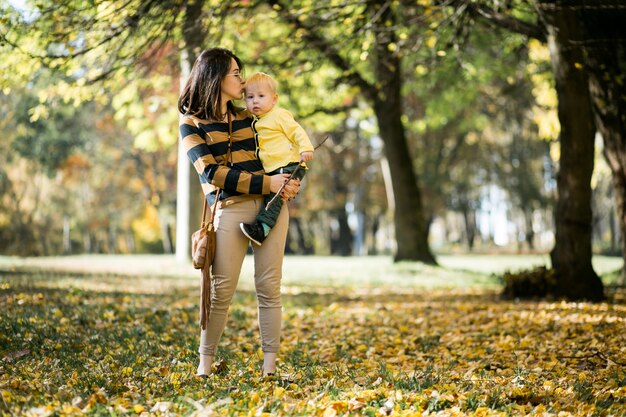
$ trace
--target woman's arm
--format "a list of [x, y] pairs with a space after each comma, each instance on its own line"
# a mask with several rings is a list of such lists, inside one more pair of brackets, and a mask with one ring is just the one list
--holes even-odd
[[191, 118], [184, 117], [179, 126], [181, 141], [189, 159], [200, 176], [200, 182], [222, 188], [228, 193], [253, 194], [269, 194], [271, 190], [271, 177], [260, 174], [252, 174], [246, 171], [238, 169], [233, 169], [223, 165], [223, 157], [218, 161], [211, 150], [211, 148], [221, 151], [222, 156], [226, 154], [228, 145], [225, 141], [214, 144], [210, 147], [203, 138], [203, 132], [196, 126]]
[[[210, 184], [224, 189], [229, 194], [250, 194], [265, 195], [271, 192], [277, 192], [287, 179], [288, 175], [267, 176], [259, 173], [253, 174], [241, 169], [233, 169], [224, 165], [223, 161], [227, 153], [227, 141], [216, 142], [210, 147], [203, 138], [204, 134], [189, 117], [184, 117], [179, 126], [182, 143], [189, 159], [199, 175], [201, 184]], [[295, 198], [301, 184], [296, 180], [291, 180], [284, 188], [281, 194], [282, 200]], [[260, 169], [260, 163], [256, 157], [255, 146], [251, 146], [250, 155], [250, 161], [238, 162], [239, 165], [243, 165], [252, 170]], [[212, 148], [221, 156], [219, 160], [213, 155]], [[243, 152], [239, 148], [238, 153]]]

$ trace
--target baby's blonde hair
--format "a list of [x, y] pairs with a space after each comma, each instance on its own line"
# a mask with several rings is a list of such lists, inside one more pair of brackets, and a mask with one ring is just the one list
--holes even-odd
[[254, 85], [259, 85], [269, 87], [271, 91], [275, 94], [277, 93], [277, 83], [274, 78], [267, 74], [262, 72], [258, 72], [247, 78], [244, 88]]

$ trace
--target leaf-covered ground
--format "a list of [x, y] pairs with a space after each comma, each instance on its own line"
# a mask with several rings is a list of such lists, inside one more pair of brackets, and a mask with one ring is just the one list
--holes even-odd
[[270, 416], [277, 415], [330, 416], [518, 415], [591, 416], [626, 416], [626, 303], [622, 292], [613, 292], [608, 303], [522, 302], [501, 301], [493, 288], [445, 289], [387, 285], [362, 289], [352, 286], [325, 288], [287, 286], [284, 298], [284, 330], [278, 376], [264, 379], [260, 377], [261, 362], [254, 293], [241, 289], [232, 305], [229, 323], [221, 344], [216, 373], [206, 381], [193, 376], [197, 364], [198, 326], [198, 297], [195, 279], [47, 274], [4, 274], [0, 274], [0, 414], [5, 415], [196, 415]]

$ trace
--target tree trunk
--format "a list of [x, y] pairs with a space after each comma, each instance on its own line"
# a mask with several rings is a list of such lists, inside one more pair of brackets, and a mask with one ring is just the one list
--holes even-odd
[[548, 41], [555, 78], [558, 101], [558, 114], [561, 127], [560, 140], [561, 153], [557, 178], [557, 186], [558, 194], [555, 213], [556, 242], [551, 254], [552, 265], [556, 273], [556, 287], [553, 295], [573, 300], [586, 299], [596, 301], [603, 299], [603, 285], [592, 266], [591, 235], [592, 212], [591, 207], [591, 188], [590, 183], [594, 162], [594, 140], [595, 132], [586, 76], [584, 72], [577, 68], [584, 59], [581, 48], [572, 43], [579, 31], [579, 24], [575, 10], [553, 7], [554, 4], [540, 4], [542, 16], [547, 25]]
[[86, 230], [85, 230], [83, 234], [83, 249], [84, 253], [91, 254], [93, 250], [92, 239], [92, 237], [90, 231]]
[[[395, 211], [394, 216], [394, 224], [397, 246], [394, 261], [413, 260], [431, 264], [437, 264], [428, 245], [428, 237], [425, 225], [421, 196], [405, 136], [404, 128], [401, 121], [401, 105], [399, 101], [392, 103], [387, 99], [377, 101], [374, 106], [379, 125], [380, 135], [383, 140], [392, 178]], [[399, 87], [397, 91], [399, 97]]]
[[524, 214], [525, 224], [525, 239], [527, 244], [530, 251], [534, 251], [534, 238], [535, 234], [533, 228], [533, 209], [530, 207], [528, 207], [523, 210]]
[[[380, 87], [374, 99], [374, 109], [378, 123], [380, 135], [385, 145], [385, 154], [388, 160], [392, 179], [395, 211], [394, 216], [394, 224], [397, 246], [394, 261], [408, 260], [419, 261], [429, 264], [436, 264], [436, 260], [430, 250], [428, 243], [428, 234], [417, 176], [414, 171], [412, 159], [408, 147], [403, 124], [401, 118], [403, 113], [401, 93], [401, 58], [392, 48], [394, 31], [380, 30], [376, 34], [376, 56], [375, 75]], [[380, 18], [382, 22], [393, 21], [389, 8], [384, 8]]]
[[[609, 154], [605, 147], [605, 153], [606, 159], [610, 161], [609, 164], [614, 164], [616, 159], [622, 158], [622, 163], [619, 170], [612, 166], [611, 167], [613, 183], [615, 190], [615, 199], [618, 223], [620, 233], [622, 255], [623, 259], [626, 259], [626, 233], [626, 168], [623, 163], [624, 154], [620, 155], [613, 153]], [[626, 284], [626, 268], [622, 267], [621, 278], [622, 284]], [[625, 146], [622, 138], [622, 142], [620, 145], [621, 147]], [[606, 136], [605, 138], [605, 144], [607, 141]], [[626, 152], [626, 150], [622, 150], [622, 152]]]
[[377, 239], [377, 235], [379, 230], [380, 224], [380, 219], [383, 215], [375, 214], [372, 219], [371, 225], [369, 229], [371, 238], [369, 244], [368, 255], [378, 255]]
[[332, 255], [348, 256], [352, 255], [352, 248], [353, 238], [351, 230], [348, 223], [348, 217], [344, 207], [340, 207], [335, 210], [334, 217], [336, 221], [336, 228], [332, 229], [330, 245]]
[[68, 255], [72, 253], [71, 236], [71, 219], [69, 215], [65, 214], [63, 216], [63, 254]]
[[[585, 66], [589, 79], [589, 89], [592, 101], [596, 125], [604, 140], [604, 155], [611, 170], [614, 188], [615, 200], [621, 240], [622, 255], [626, 260], [626, 97], [626, 85], [623, 80], [626, 69], [626, 44], [623, 39], [623, 25], [626, 20], [626, 9], [605, 0], [595, 8], [581, 10], [580, 17], [582, 23], [586, 58]], [[622, 269], [622, 281], [626, 283], [626, 270]]]
[[115, 222], [111, 219], [110, 221], [107, 235], [108, 239], [108, 253], [112, 254], [117, 253], [118, 253], [117, 234], [117, 230]]
[[314, 253], [314, 249], [307, 241], [305, 234], [304, 228], [302, 227], [302, 223], [299, 217], [290, 217], [292, 228], [295, 232], [297, 245], [297, 249], [293, 252], [304, 255], [309, 255]]
[[[617, 252], [620, 238], [619, 237], [619, 233], [617, 232], [619, 225], [616, 216], [615, 209], [611, 208], [609, 216], [609, 220], [610, 240], [610, 253], [613, 254]], [[624, 267], [622, 270], [622, 278], [624, 274]]]
[[378, 123], [380, 135], [385, 145], [385, 153], [389, 163], [394, 195], [394, 222], [397, 246], [395, 261], [414, 260], [436, 265], [435, 259], [430, 251], [420, 192], [406, 141], [404, 127], [401, 120], [402, 115], [400, 62], [394, 25], [394, 16], [390, 2], [363, 2], [366, 7], [370, 23], [362, 30], [375, 35], [375, 61], [373, 65], [376, 79], [371, 83], [356, 70], [350, 61], [344, 59], [335, 46], [341, 39], [326, 37], [323, 20], [317, 20], [319, 26], [310, 25], [301, 13], [293, 13], [289, 1], [269, 0], [268, 3], [299, 31], [302, 39], [315, 48], [333, 64], [344, 73], [345, 81], [359, 89], [373, 105]]
[[468, 251], [472, 252], [474, 247], [476, 232], [476, 212], [472, 209], [466, 204], [463, 204], [462, 209], [462, 213], [464, 221], [466, 235], [466, 239], [468, 247]]
[[170, 223], [167, 219], [162, 217], [160, 220], [161, 224], [161, 233], [162, 237], [163, 253], [168, 254], [173, 254], [173, 249], [171, 237], [171, 230]]
[[168, 254], [174, 254], [174, 245], [172, 237], [172, 220], [171, 205], [163, 203], [161, 202], [165, 200], [163, 198], [159, 198], [160, 203], [158, 204], [157, 209], [158, 218], [161, 230], [161, 234], [163, 250], [163, 253]]

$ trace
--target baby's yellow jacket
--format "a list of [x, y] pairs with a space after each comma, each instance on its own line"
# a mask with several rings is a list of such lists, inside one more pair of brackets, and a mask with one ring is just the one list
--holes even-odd
[[300, 161], [300, 153], [315, 150], [306, 132], [295, 120], [293, 116], [288, 110], [275, 106], [272, 110], [262, 115], [257, 117], [253, 125], [258, 134], [259, 150], [259, 157], [262, 163], [266, 173], [268, 173], [291, 163]]

